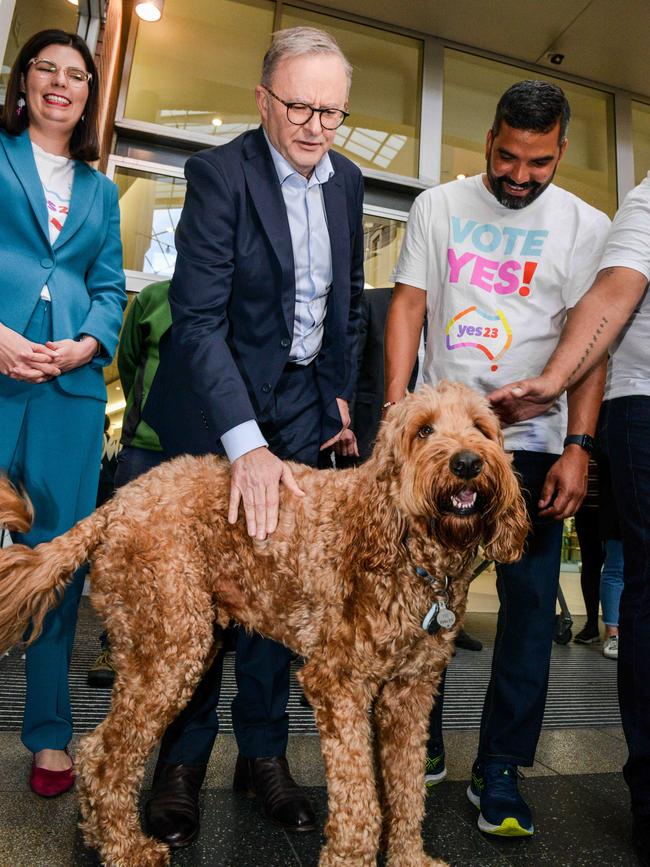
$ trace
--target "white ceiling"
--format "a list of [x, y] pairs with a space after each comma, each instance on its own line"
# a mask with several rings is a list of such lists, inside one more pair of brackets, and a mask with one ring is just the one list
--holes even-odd
[[[646, 0], [497, 0], [402, 0], [321, 0], [319, 5], [355, 14], [391, 25], [424, 33], [547, 68], [555, 74], [564, 73], [650, 97], [650, 75], [648, 71], [648, 41], [650, 37], [650, 2]], [[566, 55], [560, 67], [550, 63], [546, 56], [551, 51]]]

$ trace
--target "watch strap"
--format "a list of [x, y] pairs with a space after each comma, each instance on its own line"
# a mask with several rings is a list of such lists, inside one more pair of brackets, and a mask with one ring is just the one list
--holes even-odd
[[565, 448], [569, 445], [578, 445], [590, 454], [593, 452], [595, 443], [594, 442], [594, 438], [588, 434], [574, 434], [566, 436], [563, 445]]

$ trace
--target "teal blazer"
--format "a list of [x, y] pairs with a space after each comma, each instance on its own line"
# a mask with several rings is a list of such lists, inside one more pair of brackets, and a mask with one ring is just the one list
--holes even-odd
[[90, 363], [62, 375], [56, 380], [62, 389], [71, 394], [105, 400], [106, 395], [102, 368], [109, 363], [116, 349], [126, 298], [120, 235], [117, 188], [110, 180], [83, 162], [76, 160], [69, 214], [54, 245], [50, 245], [46, 202], [27, 131], [18, 136], [12, 136], [0, 129], [0, 194], [2, 198], [0, 213], [0, 323], [23, 334], [38, 302], [42, 286], [47, 283], [52, 299], [53, 340], [78, 337], [87, 333], [100, 341], [101, 353]]

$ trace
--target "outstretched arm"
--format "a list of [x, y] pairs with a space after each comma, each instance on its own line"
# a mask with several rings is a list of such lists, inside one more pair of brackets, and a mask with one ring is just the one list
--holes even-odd
[[626, 324], [642, 297], [647, 283], [646, 275], [632, 268], [617, 266], [601, 270], [591, 288], [568, 314], [566, 324], [557, 347], [540, 376], [508, 384], [490, 394], [488, 398], [504, 423], [510, 424], [545, 413], [563, 391], [575, 387], [605, 356], [609, 347]]
[[388, 314], [385, 332], [385, 401], [398, 402], [405, 394], [417, 356], [420, 338], [426, 312], [426, 292], [416, 287], [398, 283], [395, 287]]

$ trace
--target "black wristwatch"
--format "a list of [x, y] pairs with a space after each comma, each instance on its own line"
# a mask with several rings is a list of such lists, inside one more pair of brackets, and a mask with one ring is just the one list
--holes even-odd
[[593, 437], [587, 434], [575, 434], [573, 435], [568, 435], [564, 440], [563, 446], [566, 447], [573, 444], [577, 445], [584, 449], [588, 454], [592, 454], [595, 445]]

